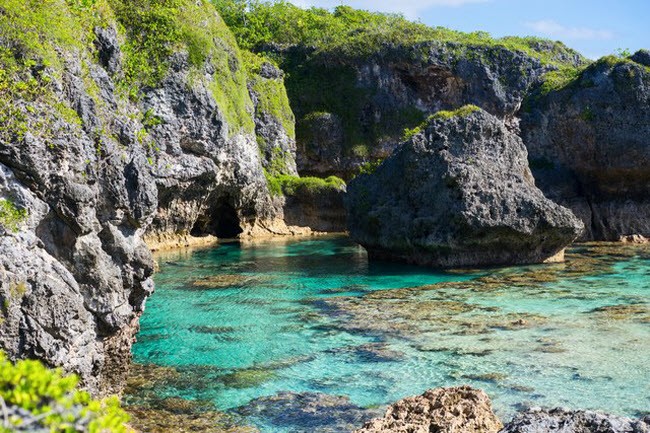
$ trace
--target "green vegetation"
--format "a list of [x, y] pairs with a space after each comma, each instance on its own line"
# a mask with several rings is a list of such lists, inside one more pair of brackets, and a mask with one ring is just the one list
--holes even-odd
[[301, 177], [289, 175], [284, 175], [272, 176], [265, 171], [270, 193], [275, 196], [284, 195], [289, 196], [293, 196], [299, 193], [308, 194], [315, 194], [330, 190], [340, 190], [345, 187], [346, 183], [341, 179], [335, 176], [330, 176], [324, 179], [316, 177]]
[[443, 119], [450, 119], [456, 117], [465, 117], [477, 111], [482, 110], [477, 106], [470, 103], [455, 110], [441, 110], [428, 117], [424, 122], [413, 128], [406, 128], [403, 133], [402, 137], [402, 141], [408, 141], [423, 130], [432, 120]]
[[[260, 150], [262, 159], [267, 161], [265, 169], [270, 176], [277, 176], [285, 174], [291, 174], [291, 171], [288, 166], [288, 162], [293, 160], [293, 155], [289, 152], [284, 151], [278, 147], [273, 147], [271, 150], [260, 147]], [[265, 142], [261, 145], [264, 146]]]
[[370, 174], [374, 173], [379, 166], [384, 162], [384, 159], [375, 159], [377, 160], [367, 162], [363, 164], [359, 167], [359, 170], [357, 175]]
[[[92, 1], [88, 0], [4, 0], [0, 15], [0, 27], [2, 31], [0, 42], [0, 134], [5, 136], [10, 141], [22, 139], [27, 131], [40, 132], [45, 135], [50, 131], [53, 114], [71, 120], [73, 124], [79, 124], [80, 120], [68, 104], [56, 100], [50, 87], [53, 78], [60, 77], [63, 68], [62, 61], [57, 49], [60, 48], [71, 51], [82, 51], [92, 45], [92, 28], [108, 19], [103, 0]], [[55, 113], [42, 113], [38, 103], [55, 108]]]
[[6, 199], [0, 199], [0, 225], [4, 227], [6, 230], [14, 232], [18, 231], [19, 225], [28, 217], [27, 210], [23, 209], [18, 209], [15, 204], [11, 201]]
[[168, 72], [171, 55], [181, 50], [187, 51], [189, 63], [193, 71], [191, 80], [203, 80], [205, 75], [202, 70], [206, 61], [210, 61], [215, 69], [213, 80], [207, 84], [218, 104], [220, 110], [232, 128], [231, 133], [237, 133], [242, 129], [247, 132], [254, 131], [254, 125], [249, 112], [252, 104], [246, 86], [246, 72], [243, 67], [243, 61], [235, 40], [229, 29], [207, 0], [107, 0], [113, 9], [117, 20], [128, 34], [123, 49], [125, 55], [124, 76], [121, 86], [131, 98], [138, 99], [140, 88], [157, 86]]
[[[53, 433], [72, 433], [82, 431], [93, 433], [125, 433], [129, 431], [125, 425], [129, 417], [120, 407], [117, 397], [101, 400], [92, 400], [88, 393], [77, 389], [78, 379], [74, 376], [64, 376], [60, 369], [50, 370], [39, 361], [27, 360], [19, 361], [14, 364], [8, 360], [4, 354], [0, 353], [0, 399], [7, 408], [7, 419], [9, 425], [0, 423], [0, 432], [7, 433], [19, 428], [24, 431], [47, 429]], [[30, 416], [19, 416], [12, 412], [11, 408], [21, 408], [29, 412]]]
[[295, 118], [289, 102], [283, 78], [265, 78], [260, 75], [260, 71], [264, 63], [269, 63], [274, 67], [279, 69], [276, 63], [268, 57], [262, 55], [249, 52], [243, 52], [243, 57], [245, 66], [248, 73], [248, 83], [249, 87], [256, 96], [258, 101], [256, 108], [256, 116], [260, 117], [265, 114], [273, 117], [278, 120], [289, 137], [295, 139]]
[[465, 33], [440, 27], [430, 27], [420, 23], [410, 21], [399, 15], [376, 13], [340, 6], [330, 10], [319, 8], [302, 9], [285, 1], [241, 0], [211, 0], [235, 35], [241, 47], [273, 57], [287, 73], [286, 86], [289, 99], [298, 122], [297, 139], [302, 143], [321, 145], [311, 137], [314, 122], [308, 118], [313, 113], [333, 113], [341, 119], [345, 153], [358, 156], [359, 149], [399, 138], [396, 132], [419, 125], [427, 116], [415, 104], [382, 108], [381, 113], [374, 113], [369, 108], [380, 89], [359, 85], [357, 74], [359, 65], [375, 55], [384, 59], [399, 55], [409, 62], [425, 61], [429, 52], [426, 42], [448, 43], [445, 53], [449, 56], [449, 63], [453, 64], [461, 58], [474, 55], [484, 56], [486, 62], [494, 62], [491, 54], [478, 53], [473, 47], [499, 47], [522, 52], [559, 68], [581, 57], [561, 43], [535, 38], [511, 37], [496, 39], [484, 32]]
[[576, 68], [567, 67], [546, 73], [544, 77], [544, 81], [540, 88], [540, 95], [546, 95], [553, 91], [555, 91], [565, 87], [576, 80], [580, 75], [582, 69]]
[[444, 110], [439, 111], [429, 117], [428, 121], [435, 119], [450, 119], [456, 117], [464, 117], [468, 116], [473, 113], [482, 110], [475, 105], [469, 104], [454, 110], [450, 111]]

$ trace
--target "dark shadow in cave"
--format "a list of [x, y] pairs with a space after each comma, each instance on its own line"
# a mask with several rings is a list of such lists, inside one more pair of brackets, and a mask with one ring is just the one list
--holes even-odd
[[243, 232], [240, 223], [240, 219], [235, 209], [231, 203], [232, 201], [230, 196], [218, 198], [216, 205], [211, 210], [209, 215], [199, 217], [195, 223], [190, 233], [192, 236], [199, 237], [207, 235], [213, 235], [219, 238], [234, 238], [238, 235]]

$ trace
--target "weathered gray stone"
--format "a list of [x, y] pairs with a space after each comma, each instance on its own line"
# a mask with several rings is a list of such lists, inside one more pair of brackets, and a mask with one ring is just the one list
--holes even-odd
[[[387, 157], [394, 150], [405, 127], [411, 127], [413, 122], [441, 110], [454, 109], [467, 104], [474, 104], [509, 123], [517, 123], [514, 119], [529, 91], [542, 81], [543, 74], [556, 68], [522, 51], [496, 46], [474, 45], [437, 41], [430, 41], [411, 46], [387, 44], [373, 53], [349, 58], [336, 51], [314, 54], [306, 47], [291, 47], [288, 56], [293, 59], [305, 55], [304, 63], [349, 78], [348, 87], [357, 91], [353, 97], [347, 93], [340, 94], [340, 104], [333, 103], [343, 112], [314, 112], [309, 100], [298, 94], [292, 102], [298, 118], [298, 171], [302, 174], [325, 176], [334, 174], [348, 180], [356, 174], [363, 163]], [[566, 48], [558, 49], [557, 43], [539, 41], [537, 48], [558, 62], [576, 65], [586, 64], [585, 59], [577, 53]], [[339, 81], [338, 76], [322, 86], [327, 89]], [[288, 87], [294, 78], [289, 74]], [[347, 102], [346, 98], [355, 98], [359, 100]], [[349, 136], [353, 129], [358, 136]], [[300, 70], [294, 74], [300, 79]]]
[[238, 408], [239, 413], [251, 418], [259, 417], [264, 419], [265, 423], [278, 426], [295, 432], [310, 431], [316, 431], [326, 433], [333, 433], [350, 431], [359, 425], [379, 414], [379, 410], [362, 408], [353, 404], [347, 397], [333, 396], [321, 393], [314, 393], [308, 392], [302, 393], [282, 392], [272, 396], [259, 398], [252, 401], [245, 406]]
[[434, 118], [371, 174], [358, 176], [349, 184], [347, 202], [349, 235], [367, 249], [371, 258], [389, 259], [439, 267], [452, 267], [478, 265], [498, 265], [541, 262], [554, 257], [581, 234], [584, 226], [570, 211], [548, 200], [535, 185], [527, 163], [526, 150], [519, 138], [510, 132], [500, 120], [481, 110], [469, 114]]
[[[545, 95], [533, 94], [528, 109], [522, 113], [521, 130], [523, 139], [528, 149], [532, 169], [539, 186], [549, 198], [572, 209], [583, 221], [587, 229], [583, 239], [602, 240], [617, 240], [622, 236], [635, 235], [650, 236], [650, 172], [648, 168], [650, 160], [650, 68], [634, 61], [605, 58], [588, 67], [578, 78], [562, 88]], [[643, 63], [644, 54], [640, 51], [634, 58]]]
[[650, 417], [637, 420], [590, 411], [572, 411], [558, 408], [549, 410], [537, 408], [516, 415], [500, 433], [545, 433], [549, 432], [566, 433], [646, 433], [650, 432]]

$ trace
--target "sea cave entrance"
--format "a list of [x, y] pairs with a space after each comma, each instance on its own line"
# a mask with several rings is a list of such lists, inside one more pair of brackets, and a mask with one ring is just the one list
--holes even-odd
[[207, 215], [200, 216], [195, 223], [190, 233], [192, 236], [199, 237], [208, 235], [212, 235], [218, 238], [233, 238], [243, 232], [238, 214], [232, 203], [232, 199], [228, 196], [218, 199], [216, 204], [211, 209]]

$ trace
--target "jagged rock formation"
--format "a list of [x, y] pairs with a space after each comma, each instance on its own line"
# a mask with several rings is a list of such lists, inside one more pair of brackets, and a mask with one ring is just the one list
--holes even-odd
[[[153, 262], [144, 238], [163, 243], [193, 234], [226, 237], [267, 224], [283, 224], [281, 206], [269, 193], [255, 134], [255, 107], [250, 98], [245, 68], [235, 41], [209, 2], [179, 0], [173, 5], [157, 4], [147, 8], [119, 0], [99, 0], [74, 6], [71, 1], [57, 0], [23, 8], [20, 1], [3, 4], [0, 22], [2, 29], [0, 64], [0, 198], [8, 213], [0, 215], [0, 300], [0, 347], [11, 357], [34, 357], [78, 373], [87, 388], [97, 394], [118, 392], [122, 386], [130, 349], [147, 296], [152, 292]], [[159, 33], [152, 34], [145, 26], [158, 19]], [[277, 135], [272, 124], [261, 135]], [[265, 97], [259, 90], [255, 98]]]
[[650, 416], [637, 420], [591, 411], [574, 411], [558, 408], [550, 409], [533, 408], [518, 414], [504, 426], [492, 411], [490, 399], [483, 391], [466, 386], [448, 388], [438, 388], [427, 391], [422, 395], [403, 399], [389, 406], [383, 418], [372, 419], [354, 433], [426, 433], [430, 432], [447, 433], [539, 433], [559, 432], [564, 433], [650, 433]]
[[268, 60], [253, 54], [247, 54], [249, 65], [249, 74], [248, 87], [255, 109], [255, 130], [264, 168], [270, 173], [275, 175], [282, 174], [297, 176], [296, 160], [295, 119], [293, 112], [290, 106], [284, 83], [284, 72]]
[[519, 138], [510, 132], [500, 120], [475, 107], [467, 107], [455, 112], [445, 112], [433, 117], [426, 125], [371, 174], [358, 176], [349, 184], [346, 205], [349, 211], [348, 222], [351, 237], [365, 247], [372, 258], [383, 258], [439, 267], [453, 267], [479, 265], [497, 265], [540, 262], [553, 258], [582, 233], [583, 225], [570, 211], [548, 200], [535, 185], [527, 163], [526, 150]]
[[607, 57], [596, 62], [560, 88], [544, 94], [541, 90], [533, 94], [522, 115], [521, 127], [523, 140], [529, 151], [533, 173], [540, 187], [548, 197], [570, 208], [584, 221], [587, 228], [584, 239], [617, 240], [624, 235], [650, 235], [650, 172], [650, 139], [650, 70], [647, 51], [641, 51], [632, 56], [632, 60]]
[[573, 433], [646, 433], [650, 431], [650, 417], [637, 420], [590, 411], [572, 411], [561, 409], [544, 410], [539, 408], [529, 410], [515, 416], [500, 433], [545, 433], [550, 432]]
[[427, 433], [431, 432], [444, 433], [497, 433], [503, 426], [492, 410], [490, 398], [482, 391], [466, 386], [449, 388], [439, 388], [427, 391], [422, 395], [403, 399], [388, 408], [383, 418], [377, 418], [367, 423], [354, 433]]

